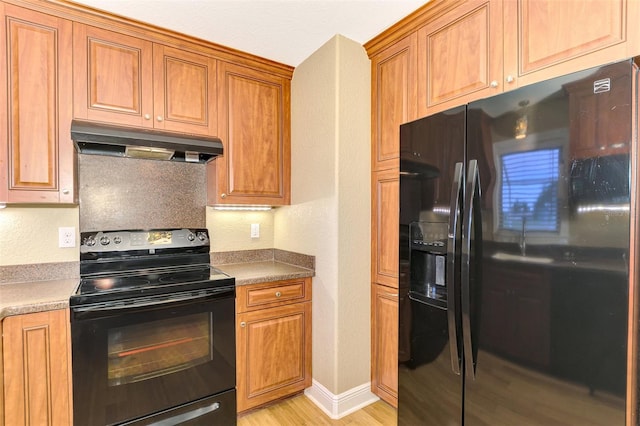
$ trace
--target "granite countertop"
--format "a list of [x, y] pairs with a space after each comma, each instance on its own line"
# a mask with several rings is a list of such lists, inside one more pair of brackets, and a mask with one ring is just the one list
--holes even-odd
[[7, 316], [45, 311], [59, 309], [67, 309], [69, 306], [69, 297], [76, 288], [79, 282], [79, 279], [61, 279], [59, 280], [52, 280], [28, 282], [5, 283], [0, 285], [0, 320]]
[[257, 261], [218, 265], [214, 265], [216, 268], [229, 275], [235, 277], [236, 285], [244, 285], [265, 282], [310, 277], [314, 276], [314, 270], [273, 260], [267, 260], [265, 261]]
[[[7, 316], [59, 309], [67, 309], [69, 305], [69, 298], [79, 285], [79, 278], [67, 278], [79, 276], [77, 261], [57, 264], [35, 264], [0, 267], [0, 320]], [[310, 277], [315, 276], [315, 257], [276, 249], [261, 249], [230, 252], [211, 253], [211, 262], [216, 268], [236, 278], [236, 286], [263, 282]], [[51, 277], [64, 277], [61, 279], [48, 279]]]

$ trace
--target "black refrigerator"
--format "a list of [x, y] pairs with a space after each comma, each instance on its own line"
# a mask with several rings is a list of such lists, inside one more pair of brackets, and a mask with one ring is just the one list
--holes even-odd
[[555, 78], [429, 116], [401, 126], [399, 257], [400, 276], [398, 425], [625, 425], [628, 388], [636, 383], [627, 384], [628, 355], [629, 291], [630, 214], [631, 156], [636, 138], [635, 114], [637, 68], [630, 60]]

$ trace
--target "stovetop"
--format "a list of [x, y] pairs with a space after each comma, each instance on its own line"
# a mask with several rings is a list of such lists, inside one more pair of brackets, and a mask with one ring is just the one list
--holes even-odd
[[209, 237], [206, 229], [164, 229], [145, 231], [117, 231], [81, 233], [81, 257], [80, 266], [81, 280], [76, 292], [70, 297], [70, 305], [74, 306], [156, 295], [216, 288], [222, 289], [235, 287], [235, 279], [209, 265]]

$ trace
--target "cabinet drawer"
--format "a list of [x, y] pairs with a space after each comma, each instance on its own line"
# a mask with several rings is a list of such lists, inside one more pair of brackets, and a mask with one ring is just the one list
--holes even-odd
[[245, 286], [239, 286], [236, 291], [237, 299], [237, 312], [241, 312], [294, 303], [310, 300], [310, 279], [299, 279], [295, 280], [290, 280], [262, 283]]

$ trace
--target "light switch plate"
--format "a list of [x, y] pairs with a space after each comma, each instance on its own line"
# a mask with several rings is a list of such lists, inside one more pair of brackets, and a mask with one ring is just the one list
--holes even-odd
[[59, 227], [59, 247], [61, 248], [76, 247], [76, 234], [75, 227]]
[[251, 232], [250, 234], [251, 238], [259, 238], [260, 236], [260, 225], [258, 224], [251, 224]]

